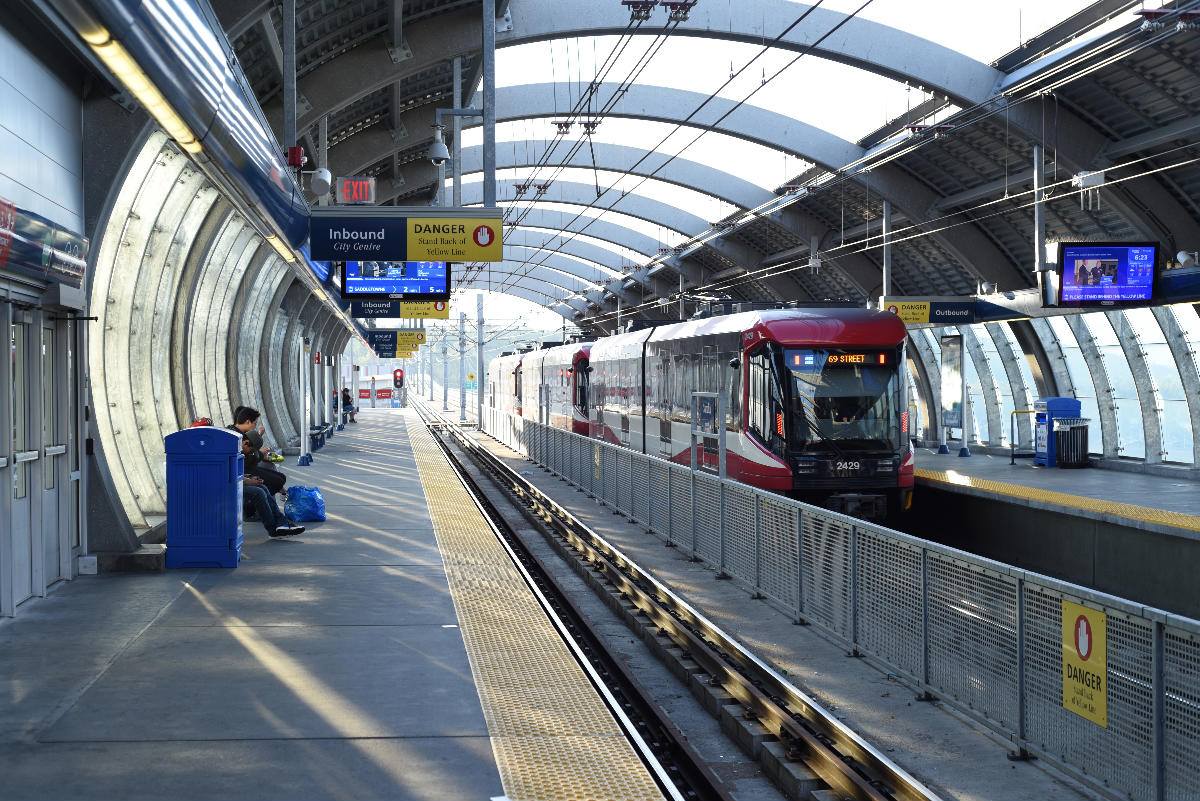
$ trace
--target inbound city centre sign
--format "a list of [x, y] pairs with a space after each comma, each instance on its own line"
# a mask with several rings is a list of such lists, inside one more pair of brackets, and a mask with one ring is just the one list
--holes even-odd
[[314, 207], [310, 213], [310, 256], [317, 261], [411, 262], [424, 261], [460, 262], [494, 262], [503, 260], [501, 213], [496, 209], [417, 207]]

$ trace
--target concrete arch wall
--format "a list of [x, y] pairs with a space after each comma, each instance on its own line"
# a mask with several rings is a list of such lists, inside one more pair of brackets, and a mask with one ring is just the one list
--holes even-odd
[[[93, 435], [98, 443], [99, 463], [116, 502], [134, 528], [147, 527], [166, 514], [166, 477], [162, 438], [198, 416], [209, 416], [218, 426], [230, 423], [234, 405], [250, 405], [266, 411], [269, 440], [281, 445], [299, 441], [290, 407], [301, 408], [298, 386], [286, 386], [288, 364], [295, 366], [304, 337], [313, 335], [305, 320], [317, 320], [327, 341], [347, 339], [350, 325], [295, 272], [308, 268], [290, 266], [161, 133], [148, 135], [113, 194], [107, 219], [101, 221], [89, 289], [89, 314], [98, 318], [90, 330], [88, 355]], [[310, 304], [308, 315], [292, 314]]]

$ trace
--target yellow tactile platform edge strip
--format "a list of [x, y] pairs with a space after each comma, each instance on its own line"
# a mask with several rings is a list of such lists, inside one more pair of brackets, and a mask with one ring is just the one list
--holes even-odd
[[664, 796], [549, 620], [425, 427], [406, 414], [407, 427], [480, 699], [505, 793], [509, 798], [530, 801], [661, 800]]
[[914, 472], [918, 478], [949, 485], [971, 488], [995, 494], [1052, 504], [1079, 510], [1116, 516], [1146, 523], [1200, 532], [1200, 516], [1121, 503], [995, 481], [974, 478], [956, 473], [918, 469]]

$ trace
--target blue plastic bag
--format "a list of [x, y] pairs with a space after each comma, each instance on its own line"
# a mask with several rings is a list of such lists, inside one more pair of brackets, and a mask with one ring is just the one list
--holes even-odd
[[323, 496], [317, 487], [294, 486], [287, 489], [288, 497], [284, 507], [284, 514], [290, 519], [296, 522], [321, 521], [326, 521], [326, 510]]

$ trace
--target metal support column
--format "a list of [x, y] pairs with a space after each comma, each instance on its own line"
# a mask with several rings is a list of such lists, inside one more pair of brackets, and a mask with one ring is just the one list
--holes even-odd
[[[452, 168], [453, 176], [452, 204], [456, 208], [462, 207], [462, 193], [461, 189], [462, 177], [461, 148], [462, 116], [455, 115], [452, 122], [453, 130]], [[453, 106], [456, 110], [462, 108], [462, 61], [461, 56], [456, 56], [453, 61]]]
[[306, 337], [302, 343], [299, 355], [300, 362], [299, 377], [299, 385], [301, 401], [301, 418], [297, 427], [300, 435], [300, 452], [297, 464], [302, 466], [311, 464], [313, 459], [311, 453], [309, 433], [311, 410], [310, 412], [311, 393], [309, 373], [312, 356], [311, 345]]
[[496, 19], [496, 0], [482, 0], [482, 53], [483, 67], [482, 71], [483, 87], [483, 164], [484, 178], [483, 193], [484, 207], [489, 208], [496, 208], [496, 146], [495, 69]]
[[442, 366], [442, 412], [448, 411], [448, 371], [447, 348], [446, 336], [444, 332], [440, 344], [440, 351]]
[[458, 419], [461, 424], [466, 421], [465, 404], [466, 372], [465, 365], [465, 327], [466, 317], [465, 312], [460, 311], [459, 318], [458, 343], [459, 367], [459, 415]]
[[[317, 168], [328, 169], [328, 115], [323, 115], [319, 124], [319, 135], [317, 159]], [[323, 206], [329, 205], [330, 201], [331, 192], [327, 191], [326, 193], [318, 197], [318, 205]]]
[[297, 99], [296, 76], [296, 0], [283, 0], [283, 40], [282, 44], [283, 68], [283, 91], [284, 119], [283, 132], [285, 149], [297, 144]]
[[882, 295], [880, 299], [879, 308], [884, 308], [883, 298], [891, 294], [891, 278], [892, 274], [890, 234], [891, 230], [891, 206], [890, 201], [884, 200], [882, 206], [882, 242]]
[[476, 402], [477, 416], [476, 420], [478, 428], [483, 429], [483, 400], [485, 376], [484, 369], [484, 329], [483, 296], [481, 292], [477, 297], [477, 366], [476, 375], [477, 397]]
[[1034, 268], [1043, 306], [1055, 303], [1055, 295], [1052, 278], [1045, 258], [1045, 229], [1044, 196], [1045, 178], [1043, 152], [1041, 145], [1035, 144], [1033, 148], [1033, 198]]

